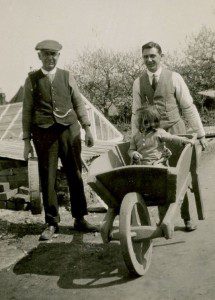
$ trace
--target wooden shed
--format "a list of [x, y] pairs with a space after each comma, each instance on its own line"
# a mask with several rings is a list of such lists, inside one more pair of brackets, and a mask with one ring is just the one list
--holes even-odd
[[[31, 196], [31, 207], [32, 213], [41, 213], [41, 205], [40, 196], [38, 188], [39, 182], [37, 164], [37, 160], [33, 159], [27, 163], [23, 157], [24, 143], [22, 139], [22, 102], [18, 102], [22, 97], [22, 91], [21, 89], [13, 99], [15, 103], [9, 103], [5, 105], [0, 105], [0, 184], [2, 192], [0, 190], [0, 208], [12, 208], [17, 207], [17, 201], [12, 201], [13, 197], [19, 195], [18, 189], [22, 186], [26, 187], [30, 186]], [[89, 160], [112, 148], [117, 143], [123, 140], [123, 135], [105, 118], [103, 114], [99, 111], [83, 96], [89, 118], [91, 122], [91, 129], [96, 144], [92, 148], [88, 148], [84, 145], [84, 141], [82, 146], [82, 155], [83, 161]], [[82, 139], [84, 140], [84, 131], [82, 129]], [[15, 199], [23, 200], [23, 196]]]

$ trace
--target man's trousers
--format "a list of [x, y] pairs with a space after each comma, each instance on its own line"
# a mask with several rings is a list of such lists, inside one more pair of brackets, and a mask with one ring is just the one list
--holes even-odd
[[75, 125], [66, 126], [55, 124], [47, 128], [43, 128], [34, 126], [32, 131], [33, 141], [38, 159], [39, 173], [43, 199], [43, 203], [45, 212], [45, 220], [49, 225], [53, 225], [59, 222], [60, 220], [57, 197], [56, 190], [55, 191], [58, 163], [58, 158], [60, 157], [67, 179], [70, 193], [71, 211], [74, 218], [79, 218], [87, 214], [87, 205], [84, 190], [83, 182], [81, 173], [82, 169], [81, 156], [81, 150], [80, 127], [78, 123], [74, 124]]

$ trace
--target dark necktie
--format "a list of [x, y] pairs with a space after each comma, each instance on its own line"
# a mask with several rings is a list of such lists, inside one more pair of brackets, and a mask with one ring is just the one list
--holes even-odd
[[155, 75], [153, 73], [152, 86], [152, 87], [155, 92], [157, 85], [157, 79]]

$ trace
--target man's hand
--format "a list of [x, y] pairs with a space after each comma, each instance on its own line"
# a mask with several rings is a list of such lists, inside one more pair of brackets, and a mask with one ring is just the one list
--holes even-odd
[[85, 131], [85, 145], [88, 147], [92, 147], [94, 144], [94, 140], [90, 129], [89, 126], [86, 126]]
[[206, 148], [208, 144], [206, 138], [205, 137], [201, 137], [199, 140], [200, 145], [202, 146], [202, 147], [203, 152]]
[[193, 140], [185, 137], [182, 138], [182, 142], [185, 146], [187, 144], [191, 144], [193, 146], [195, 143]]
[[33, 148], [31, 144], [30, 140], [26, 140], [28, 139], [24, 140], [24, 160], [25, 160], [27, 161], [29, 157], [29, 155], [30, 153], [32, 158], [34, 157], [34, 153]]

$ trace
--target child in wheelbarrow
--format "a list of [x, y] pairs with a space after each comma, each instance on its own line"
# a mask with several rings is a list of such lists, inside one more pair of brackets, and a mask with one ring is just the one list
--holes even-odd
[[168, 160], [171, 155], [171, 151], [166, 147], [165, 142], [169, 142], [177, 144], [193, 144], [194, 142], [188, 138], [171, 134], [165, 130], [160, 127], [160, 115], [155, 106], [148, 106], [145, 108], [141, 108], [136, 111], [137, 116], [138, 127], [139, 131], [131, 138], [130, 143], [130, 147], [128, 153], [131, 159], [131, 164], [158, 165], [168, 165]]
[[[137, 119], [139, 132], [132, 137], [130, 141], [130, 147], [128, 153], [131, 159], [131, 164], [145, 165], [162, 166], [168, 166], [168, 160], [172, 153], [166, 146], [165, 143], [168, 142], [181, 145], [190, 143], [191, 144], [195, 144], [192, 140], [185, 137], [174, 135], [161, 128], [160, 127], [160, 116], [158, 110], [153, 106], [147, 106], [149, 107], [138, 109], [137, 111], [138, 117]], [[162, 222], [167, 209], [166, 205], [162, 206], [158, 206], [158, 210], [159, 216], [160, 221], [158, 225]], [[196, 229], [196, 227], [190, 227], [185, 224], [186, 231], [191, 231]]]

